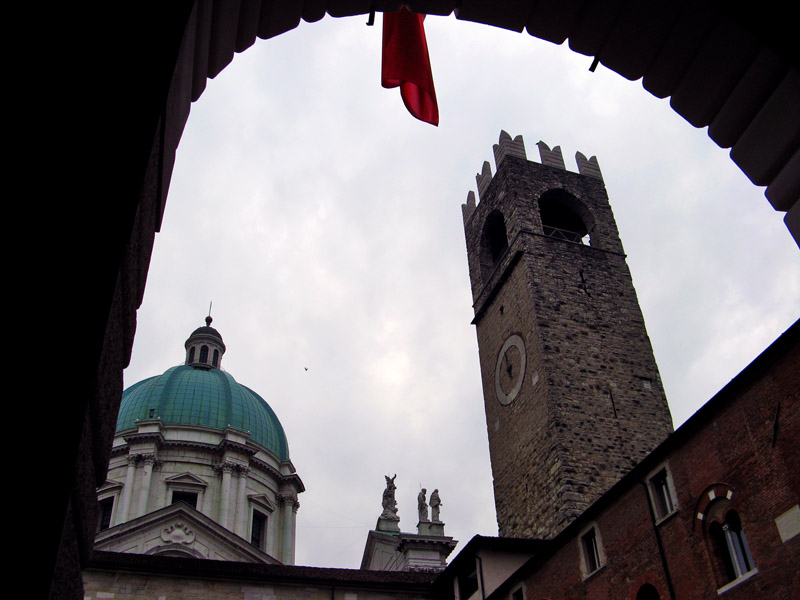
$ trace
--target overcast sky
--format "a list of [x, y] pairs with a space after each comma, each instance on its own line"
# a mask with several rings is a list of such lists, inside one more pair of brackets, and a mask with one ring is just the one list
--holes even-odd
[[325, 19], [256, 45], [232, 61], [194, 105], [178, 153], [162, 231], [157, 237], [126, 386], [184, 361], [183, 341], [203, 320], [213, 299], [213, 319], [228, 348], [222, 364], [238, 381], [261, 394], [277, 413], [287, 434], [293, 462], [306, 487], [298, 515], [297, 564], [358, 568], [367, 534], [379, 517], [385, 474], [397, 475], [400, 528], [414, 533], [418, 487], [440, 488], [446, 533], [465, 543], [475, 534], [497, 535], [461, 209], [485, 159], [495, 168], [492, 150], [501, 129], [524, 137], [529, 159], [538, 160], [537, 140], [562, 147], [568, 170], [575, 170], [575, 151], [598, 157], [677, 428], [796, 319], [800, 305], [800, 254], [778, 214], [721, 149], [656, 98], [602, 66], [590, 73], [591, 58], [522, 34], [431, 15], [425, 22], [441, 118], [438, 128], [416, 121], [404, 108], [398, 91], [380, 88], [381, 16], [374, 27], [365, 26], [366, 18]]

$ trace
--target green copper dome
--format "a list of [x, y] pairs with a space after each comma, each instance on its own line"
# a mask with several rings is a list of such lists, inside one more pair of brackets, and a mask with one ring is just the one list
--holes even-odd
[[205, 369], [183, 365], [170, 368], [162, 375], [149, 378], [135, 384], [124, 391], [117, 423], [117, 432], [136, 427], [136, 421], [141, 419], [158, 418], [165, 424], [195, 425], [220, 429], [230, 426], [250, 433], [252, 440], [263, 446], [281, 460], [288, 460], [288, 446], [285, 434], [277, 417], [268, 404], [257, 394], [245, 386], [237, 383], [231, 375], [218, 369]]
[[190, 425], [222, 429], [229, 426], [250, 433], [251, 439], [264, 447], [282, 461], [289, 459], [287, 439], [279, 420], [266, 401], [253, 391], [235, 381], [233, 377], [219, 368], [221, 357], [225, 350], [221, 335], [211, 327], [211, 317], [206, 317], [206, 326], [194, 331], [185, 344], [187, 352], [186, 364], [170, 368], [164, 374], [146, 379], [131, 386], [123, 392], [116, 428], [118, 432], [136, 427], [137, 420], [158, 418], [165, 424]]

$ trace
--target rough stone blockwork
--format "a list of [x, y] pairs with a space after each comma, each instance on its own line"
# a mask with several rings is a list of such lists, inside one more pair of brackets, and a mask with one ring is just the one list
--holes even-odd
[[[652, 350], [596, 158], [589, 160], [578, 153], [580, 174], [566, 171], [560, 149], [538, 142], [543, 164], [528, 161], [521, 155], [496, 150], [497, 173], [488, 181], [488, 164], [479, 177], [480, 203], [470, 197], [463, 209], [474, 304], [500, 536], [553, 537], [672, 432], [671, 419]], [[510, 136], [501, 133], [500, 148], [510, 143]], [[525, 151], [520, 135], [514, 142]]]

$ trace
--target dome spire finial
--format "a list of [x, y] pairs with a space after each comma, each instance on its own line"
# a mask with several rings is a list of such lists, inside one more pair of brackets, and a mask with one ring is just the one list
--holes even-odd
[[211, 317], [211, 313], [213, 302], [214, 301], [210, 301], [209, 306], [209, 311], [207, 316], [205, 319], [206, 326], [210, 326], [213, 321], [213, 318]]

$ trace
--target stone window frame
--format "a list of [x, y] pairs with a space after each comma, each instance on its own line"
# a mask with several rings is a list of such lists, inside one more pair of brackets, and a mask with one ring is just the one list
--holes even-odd
[[652, 470], [648, 474], [646, 478], [646, 485], [650, 502], [652, 507], [656, 525], [660, 524], [678, 512], [680, 507], [673, 478], [669, 467], [669, 463], [665, 461]]
[[[168, 507], [174, 504], [173, 496], [174, 492], [193, 493], [197, 495], [195, 506], [195, 510], [202, 513], [206, 494], [208, 487], [208, 483], [196, 475], [190, 472], [184, 472], [168, 477], [164, 482], [167, 491], [166, 498]], [[195, 480], [190, 481], [182, 480], [188, 476]]]
[[[596, 522], [593, 521], [582, 529], [577, 537], [581, 572], [585, 580], [602, 570], [606, 564], [606, 556], [599, 528]], [[592, 569], [592, 563], [595, 563]]]
[[[96, 532], [99, 533], [112, 527], [114, 513], [117, 507], [116, 498], [114, 494], [109, 494], [102, 498], [98, 499], [98, 520]], [[104, 527], [104, 516], [106, 513], [104, 509], [104, 504], [109, 502], [111, 505], [111, 509], [108, 515], [108, 522]]]
[[[250, 513], [250, 524], [249, 528], [250, 536], [250, 544], [263, 552], [266, 552], [267, 540], [270, 517], [260, 506], [251, 506]], [[259, 543], [254, 543], [255, 532], [255, 528], [257, 517], [261, 517], [263, 520], [261, 524], [258, 540]]]
[[[247, 537], [249, 543], [263, 552], [268, 553], [268, 546], [271, 520], [274, 513], [274, 507], [266, 496], [262, 494], [250, 495], [248, 498], [248, 508]], [[261, 541], [261, 545], [257, 546], [252, 544], [253, 528], [256, 512], [264, 517], [264, 523]]]
[[[175, 500], [175, 493], [189, 495], [190, 494], [194, 496], [194, 504], [193, 508], [198, 509], [198, 505], [201, 500], [201, 493], [194, 489], [179, 489], [176, 487], [172, 487], [170, 491], [170, 506], [182, 500]], [[186, 502], [189, 506], [193, 505]]]
[[121, 493], [123, 485], [118, 482], [109, 480], [97, 490], [97, 495], [98, 509], [101, 503], [110, 499], [112, 500], [112, 507], [109, 524], [108, 528], [100, 530], [102, 512], [98, 512], [98, 519], [96, 533], [107, 530], [115, 526], [115, 518], [117, 515]]

